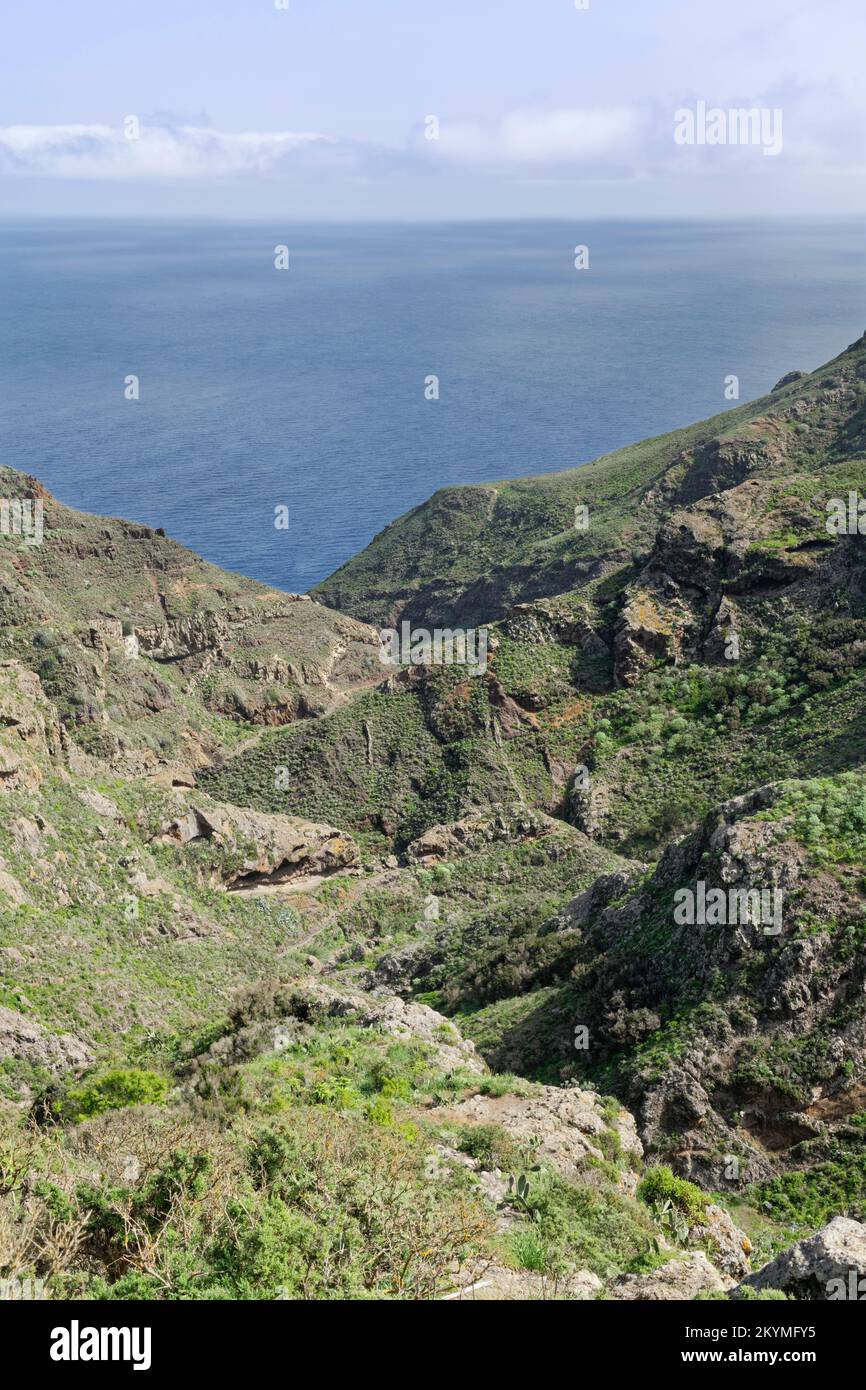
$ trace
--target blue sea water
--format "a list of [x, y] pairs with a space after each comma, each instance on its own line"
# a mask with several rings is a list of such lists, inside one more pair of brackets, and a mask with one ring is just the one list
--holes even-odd
[[[866, 329], [866, 241], [859, 223], [503, 223], [417, 226], [77, 222], [7, 223], [0, 228], [0, 437], [3, 462], [38, 476], [61, 500], [89, 511], [130, 517], [159, 527], [216, 563], [289, 590], [306, 590], [362, 547], [386, 524], [445, 484], [492, 480], [575, 466], [602, 453], [726, 409], [724, 378], [737, 373], [743, 400], [759, 396], [789, 369], [809, 369], [834, 356]], [[575, 244], [590, 246], [590, 270], [574, 270]], [[290, 246], [290, 270], [273, 268], [277, 244]], [[124, 378], [140, 377], [140, 400], [124, 399]], [[289, 530], [274, 529], [274, 507], [289, 506]], [[440, 400], [425, 400], [425, 377], [439, 376]]]

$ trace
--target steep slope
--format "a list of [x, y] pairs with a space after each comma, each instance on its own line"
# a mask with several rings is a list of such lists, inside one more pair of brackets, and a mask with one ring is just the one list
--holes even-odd
[[[400, 617], [429, 628], [495, 621], [516, 604], [593, 587], [609, 576], [626, 570], [651, 542], [661, 517], [756, 477], [784, 479], [793, 473], [811, 474], [815, 467], [866, 454], [866, 335], [831, 362], [808, 375], [792, 373], [770, 395], [683, 430], [640, 443], [573, 470], [488, 485], [446, 489], [387, 527], [371, 544], [312, 592], [328, 605], [374, 624], [392, 624]], [[574, 508], [580, 504], [589, 507], [588, 529], [575, 530]]]
[[[542, 926], [488, 947], [485, 960], [458, 980], [449, 1000], [494, 1065], [528, 1072], [557, 1054], [563, 1076], [587, 1076], [616, 1091], [635, 1114], [646, 1146], [710, 1188], [763, 1184], [776, 1199], [789, 1189], [778, 1173], [798, 1174], [792, 1187], [805, 1203], [819, 1194], [857, 1211], [866, 1210], [866, 1150], [862, 1136], [866, 1090], [866, 893], [862, 868], [866, 851], [866, 771], [851, 772], [832, 778], [770, 785], [717, 809], [696, 832], [669, 847], [651, 876], [611, 875], [598, 881]], [[499, 1035], [490, 1040], [491, 1009], [481, 1031], [464, 1016], [498, 997], [516, 958], [527, 962], [521, 986], [535, 1007], [514, 1020], [501, 1008]]]
[[[390, 529], [319, 592], [343, 612], [221, 572], [147, 527], [83, 516], [51, 500], [34, 480], [4, 469], [0, 492], [44, 506], [43, 544], [3, 532], [0, 551], [0, 1276], [25, 1268], [49, 1280], [53, 1297], [469, 1297], [478, 1283], [509, 1297], [722, 1297], [757, 1264], [832, 1218], [866, 1213], [865, 825], [866, 821], [866, 544], [859, 530], [827, 530], [833, 500], [866, 495], [866, 339], [825, 368], [785, 382], [764, 401], [564, 475], [443, 493]], [[414, 664], [386, 674], [368, 620], [492, 624], [488, 670]], [[683, 920], [677, 907], [717, 890], [747, 904], [749, 916]], [[641, 1149], [715, 1192], [727, 1210], [667, 1168], [646, 1168]], [[577, 504], [590, 507], [586, 532], [568, 526]], [[37, 1187], [19, 1179], [29, 1163], [46, 1177]]]
[[3, 467], [0, 471], [0, 493], [6, 506], [23, 501], [42, 509], [40, 543], [35, 544], [9, 523], [0, 535], [0, 621], [4, 657], [17, 659], [39, 675], [44, 690], [57, 709], [70, 750], [94, 756], [126, 771], [141, 771], [171, 761], [197, 766], [216, 748], [253, 726], [276, 725], [323, 712], [378, 670], [374, 634], [353, 620], [332, 614], [306, 596], [283, 594], [209, 564], [159, 532], [131, 522], [89, 516], [56, 502], [36, 480]]

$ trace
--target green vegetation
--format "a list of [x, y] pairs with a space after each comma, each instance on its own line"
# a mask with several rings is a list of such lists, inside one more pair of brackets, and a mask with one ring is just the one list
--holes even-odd
[[60, 1107], [61, 1112], [73, 1122], [79, 1122], [110, 1110], [141, 1104], [158, 1104], [165, 1100], [168, 1089], [168, 1080], [158, 1074], [137, 1069], [113, 1069], [81, 1086], [73, 1086], [68, 1089]]
[[[475, 1180], [462, 1164], [441, 1159], [442, 1129], [435, 1104], [474, 1093], [512, 1094], [527, 1089], [513, 1079], [442, 1073], [433, 1047], [341, 1020], [304, 1023], [301, 996], [261, 989], [248, 992], [199, 1054], [191, 1051], [205, 1040], [191, 1040], [173, 1067], [174, 1100], [165, 1104], [169, 1077], [136, 1071], [102, 1074], [69, 1089], [64, 1106], [50, 1110], [53, 1123], [22, 1131], [8, 1123], [0, 1143], [0, 1270], [16, 1249], [17, 1268], [48, 1280], [51, 1296], [101, 1299], [434, 1298], [453, 1287], [455, 1268], [499, 1261], [559, 1276], [584, 1266], [607, 1276], [645, 1261], [652, 1246], [654, 1226], [643, 1210], [597, 1171], [571, 1183], [534, 1161], [524, 1197], [513, 1200], [517, 1227], [504, 1246]], [[526, 1154], [496, 1125], [465, 1125], [459, 1149], [484, 1169], [525, 1162]], [[299, 1037], [276, 1052], [268, 1049], [269, 1032], [255, 1033], [274, 1009], [295, 1008]]]
[[675, 1176], [669, 1167], [658, 1166], [649, 1169], [639, 1185], [637, 1191], [638, 1196], [650, 1206], [660, 1206], [669, 1201], [683, 1213], [691, 1225], [699, 1225], [710, 1199], [691, 1182]]
[[820, 1227], [836, 1215], [845, 1215], [862, 1222], [866, 1216], [866, 1155], [860, 1147], [840, 1153], [836, 1161], [817, 1161], [808, 1168], [784, 1173], [764, 1183], [753, 1185], [746, 1194], [748, 1201], [775, 1221], [791, 1228], [809, 1231]]
[[[866, 1206], [863, 958], [866, 950], [866, 545], [825, 529], [827, 501], [865, 487], [866, 340], [760, 402], [564, 473], [441, 492], [392, 526], [317, 591], [331, 607], [222, 573], [145, 526], [83, 516], [46, 497], [47, 543], [27, 553], [0, 538], [0, 1122], [0, 1270], [47, 1278], [51, 1295], [93, 1298], [436, 1298], [488, 1267], [557, 1298], [582, 1274], [650, 1273], [688, 1245], [714, 1191], [734, 1215], [761, 1259], [841, 1212], [861, 1218]], [[371, 628], [395, 613], [424, 627], [490, 625], [489, 669], [411, 668], [384, 678]], [[536, 1116], [570, 1083], [589, 1090], [591, 1158], [555, 1163], [513, 1115]], [[756, 919], [683, 923], [673, 912], [677, 893], [697, 886], [782, 895], [782, 930]], [[621, 1107], [640, 1117], [648, 1169], [625, 1141]], [[2, 469], [5, 496], [30, 495], [35, 481]], [[574, 529], [576, 505], [589, 506], [589, 529]]]

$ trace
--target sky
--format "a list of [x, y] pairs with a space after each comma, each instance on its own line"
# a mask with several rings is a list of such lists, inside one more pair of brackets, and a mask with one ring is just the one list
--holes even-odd
[[[4, 0], [0, 22], [0, 216], [188, 216], [314, 220], [406, 220], [557, 217], [697, 218], [866, 214], [866, 2], [862, 0], [145, 0]], [[764, 126], [733, 128], [728, 112], [743, 107], [763, 113]], [[715, 134], [700, 143], [700, 102], [711, 113]]]

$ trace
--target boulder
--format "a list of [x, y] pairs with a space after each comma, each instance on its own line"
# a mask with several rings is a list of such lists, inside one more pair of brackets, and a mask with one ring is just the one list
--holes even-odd
[[751, 1265], [748, 1257], [752, 1247], [748, 1236], [736, 1226], [728, 1212], [713, 1203], [706, 1207], [701, 1223], [689, 1229], [689, 1242], [694, 1245], [709, 1247], [714, 1264], [728, 1276], [741, 1279], [750, 1273]]
[[693, 1252], [679, 1258], [672, 1259], [657, 1269], [645, 1274], [623, 1274], [608, 1289], [607, 1298], [614, 1301], [690, 1301], [702, 1294], [724, 1293], [731, 1288], [733, 1281], [718, 1272], [703, 1252]]
[[214, 849], [214, 872], [227, 888], [251, 888], [263, 883], [278, 884], [295, 877], [328, 875], [337, 871], [358, 867], [360, 858], [358, 848], [352, 839], [333, 827], [296, 817], [252, 811], [225, 804], [211, 805], [199, 801], [190, 804], [156, 836], [159, 842], [184, 846], [194, 843], [211, 843]]
[[59, 1035], [51, 1033], [38, 1023], [11, 1009], [0, 1005], [0, 1060], [10, 1058], [25, 1061], [57, 1073], [84, 1067], [92, 1061], [92, 1054], [82, 1041], [70, 1034]]
[[437, 948], [428, 940], [419, 940], [398, 948], [383, 955], [366, 977], [365, 986], [370, 989], [383, 988], [391, 993], [407, 997], [411, 994], [417, 980], [428, 974], [437, 958]]
[[614, 636], [614, 672], [616, 684], [620, 686], [631, 686], [637, 683], [644, 671], [657, 661], [674, 663], [681, 648], [683, 633], [688, 621], [684, 606], [666, 604], [647, 586], [634, 592], [622, 609]]
[[553, 833], [562, 833], [562, 824], [551, 817], [518, 804], [510, 806], [500, 806], [496, 810], [473, 813], [454, 823], [437, 825], [429, 828], [406, 848], [406, 858], [410, 863], [426, 865], [484, 850], [495, 842], [514, 843], [537, 839]]
[[772, 388], [773, 393], [806, 377], [807, 373], [801, 370], [793, 370], [782, 376]]
[[0, 866], [0, 894], [11, 902], [14, 907], [24, 906], [30, 901], [28, 895], [15, 877]]
[[734, 1298], [744, 1297], [746, 1288], [761, 1290], [776, 1289], [799, 1301], [866, 1300], [866, 1224], [838, 1215], [816, 1234], [799, 1242], [743, 1281], [730, 1295]]
[[14, 850], [32, 857], [38, 856], [43, 850], [43, 835], [55, 836], [53, 830], [39, 817], [17, 816], [9, 824]]
[[499, 1097], [476, 1095], [450, 1108], [448, 1117], [462, 1124], [496, 1124], [519, 1142], [537, 1142], [536, 1155], [567, 1176], [576, 1176], [587, 1158], [602, 1160], [609, 1145], [602, 1137], [614, 1133], [622, 1151], [639, 1159], [644, 1154], [633, 1117], [618, 1105], [614, 1114], [595, 1092], [572, 1087], [539, 1086], [531, 1095], [507, 1095]]
[[486, 1065], [477, 1053], [474, 1044], [462, 1036], [451, 1020], [424, 1004], [407, 1002], [391, 995], [365, 994], [350, 994], [334, 990], [317, 981], [312, 997], [328, 1015], [349, 1017], [355, 1025], [377, 1028], [397, 1038], [416, 1038], [434, 1049], [437, 1063], [443, 1070], [463, 1069], [479, 1074], [486, 1072]]

